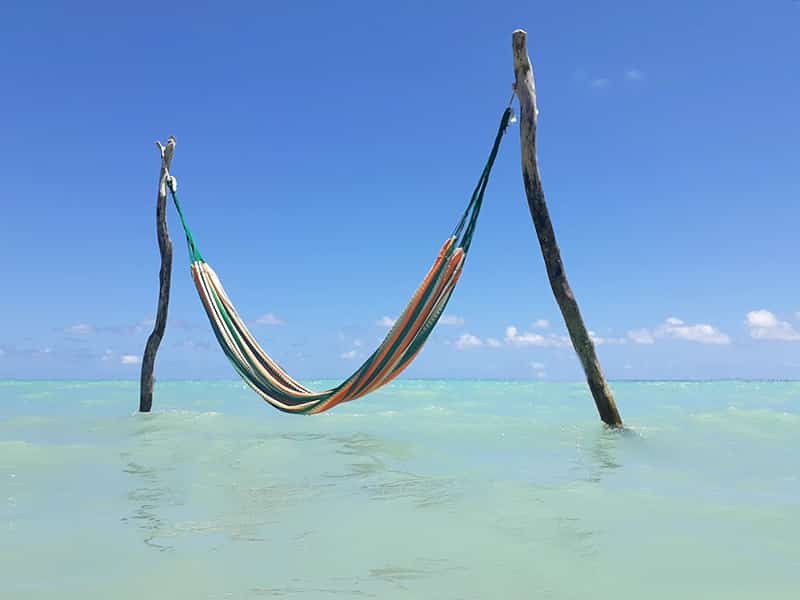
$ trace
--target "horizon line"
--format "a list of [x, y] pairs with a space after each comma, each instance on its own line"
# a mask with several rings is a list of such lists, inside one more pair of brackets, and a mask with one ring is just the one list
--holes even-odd
[[[800, 378], [774, 378], [760, 377], [750, 378], [732, 377], [726, 378], [656, 378], [652, 379], [638, 378], [609, 378], [608, 382], [625, 383], [702, 383], [725, 382], [741, 382], [756, 383], [761, 382], [800, 383]], [[398, 379], [390, 384], [409, 382], [489, 382], [540, 383], [587, 384], [585, 380], [558, 379], [517, 378], [423, 377]], [[138, 383], [139, 378], [34, 378], [0, 377], [0, 382], [115, 382]], [[222, 382], [241, 382], [240, 378], [161, 378], [154, 383], [197, 382], [215, 383]], [[331, 377], [308, 377], [300, 380], [305, 381], [337, 381], [341, 378]]]

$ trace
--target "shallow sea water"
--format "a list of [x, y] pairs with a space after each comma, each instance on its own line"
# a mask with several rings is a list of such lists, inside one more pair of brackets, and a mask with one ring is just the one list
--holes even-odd
[[583, 384], [474, 381], [401, 381], [369, 397], [314, 417], [283, 415], [266, 406], [239, 382], [159, 382], [152, 415], [135, 415], [139, 392], [135, 382], [0, 382], [0, 598], [192, 598], [424, 598], [447, 599], [508, 598], [800, 598], [800, 382], [616, 382], [613, 386], [628, 431], [608, 431], [597, 421], [590, 395]]

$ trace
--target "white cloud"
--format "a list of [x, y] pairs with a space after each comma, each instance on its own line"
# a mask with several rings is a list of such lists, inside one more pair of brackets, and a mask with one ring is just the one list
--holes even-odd
[[255, 319], [258, 325], [263, 325], [276, 326], [283, 325], [285, 322], [273, 313], [267, 313]]
[[95, 326], [85, 323], [78, 323], [65, 328], [65, 333], [76, 335], [87, 335], [95, 332], [96, 330]]
[[465, 323], [464, 318], [459, 316], [453, 315], [443, 315], [440, 320], [439, 323], [443, 325], [461, 326]]
[[388, 316], [384, 316], [375, 323], [378, 325], [384, 327], [389, 328], [393, 327], [397, 320]]
[[708, 324], [696, 324], [690, 325], [675, 317], [669, 317], [656, 331], [656, 337], [670, 337], [683, 340], [707, 344], [730, 344], [730, 337]]
[[546, 377], [546, 372], [544, 364], [540, 362], [530, 362], [530, 366], [534, 371], [535, 376], [541, 379]]
[[711, 325], [707, 324], [688, 324], [676, 317], [668, 317], [663, 323], [652, 330], [644, 329], [633, 330], [628, 332], [628, 338], [636, 344], [654, 344], [656, 339], [670, 338], [706, 344], [722, 345], [731, 344], [730, 337]]
[[764, 328], [774, 328], [779, 323], [776, 317], [772, 312], [762, 309], [748, 312], [746, 316], [746, 322], [749, 327]]
[[505, 331], [505, 342], [510, 345], [521, 346], [556, 347], [561, 347], [569, 345], [569, 339], [564, 336], [558, 336], [551, 334], [547, 336], [532, 332], [527, 332], [521, 333], [516, 326], [508, 326]]
[[655, 342], [654, 338], [651, 332], [647, 329], [642, 328], [637, 330], [632, 330], [627, 333], [628, 338], [633, 342], [637, 344], [654, 344]]
[[530, 345], [543, 346], [547, 345], [547, 339], [543, 336], [539, 334], [530, 332], [522, 333], [514, 326], [507, 326], [505, 333], [505, 341], [508, 343], [513, 345], [524, 346]]
[[354, 339], [353, 343], [355, 347], [359, 347], [363, 346], [363, 344], [362, 340], [358, 339]]
[[540, 329], [546, 329], [550, 327], [550, 324], [548, 320], [544, 319], [539, 319], [534, 322], [532, 326], [535, 328]]
[[137, 355], [133, 355], [127, 354], [129, 355], [122, 355], [120, 358], [120, 363], [124, 365], [134, 365], [139, 364], [140, 360]]
[[474, 335], [467, 333], [463, 333], [458, 339], [455, 343], [456, 347], [460, 350], [465, 350], [473, 348], [482, 346], [483, 342], [480, 338]]
[[354, 359], [357, 355], [357, 350], [354, 349], [340, 354], [340, 358], [347, 360], [349, 360]]
[[495, 338], [488, 338], [486, 341], [488, 347], [494, 348], [498, 348], [502, 346], [501, 342]]
[[597, 335], [594, 331], [590, 330], [588, 333], [590, 338], [595, 345], [601, 345], [606, 343], [606, 339], [601, 337]]
[[635, 344], [654, 344], [656, 340], [668, 338], [701, 344], [713, 344], [722, 345], [731, 343], [731, 338], [715, 327], [705, 323], [689, 324], [676, 317], [669, 317], [660, 325], [654, 329], [634, 329], [628, 332], [628, 339]]
[[607, 78], [593, 78], [590, 83], [591, 87], [595, 89], [607, 89], [610, 84], [610, 80]]
[[643, 79], [644, 75], [642, 71], [638, 69], [634, 68], [629, 68], [625, 70], [625, 79], [632, 81], [639, 81]]
[[746, 316], [746, 323], [750, 336], [755, 339], [790, 341], [796, 341], [800, 340], [800, 333], [788, 321], [780, 321], [772, 312], [762, 309], [748, 312]]
[[593, 331], [590, 330], [589, 333], [590, 338], [595, 345], [601, 345], [605, 344], [612, 345], [621, 345], [627, 343], [627, 340], [624, 338], [606, 337], [606, 338], [599, 336]]

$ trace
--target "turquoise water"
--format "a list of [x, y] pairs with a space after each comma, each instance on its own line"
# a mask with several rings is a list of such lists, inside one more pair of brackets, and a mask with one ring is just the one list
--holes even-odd
[[0, 382], [0, 598], [221, 598], [675, 598], [800, 598], [800, 382], [626, 382], [613, 385], [628, 431], [620, 433], [602, 428], [583, 384], [403, 381], [367, 398], [315, 417], [285, 416], [268, 407], [237, 382], [168, 382], [157, 385], [153, 415], [136, 415], [137, 385], [131, 382]]

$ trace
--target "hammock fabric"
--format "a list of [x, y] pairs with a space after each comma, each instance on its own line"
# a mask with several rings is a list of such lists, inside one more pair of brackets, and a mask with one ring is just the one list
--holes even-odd
[[313, 392], [291, 377], [260, 347], [237, 312], [216, 274], [200, 253], [187, 224], [177, 197], [174, 180], [170, 179], [170, 192], [185, 232], [191, 263], [192, 278], [221, 348], [244, 381], [267, 402], [283, 412], [310, 414], [323, 412], [341, 403], [359, 398], [389, 383], [409, 365], [420, 351], [442, 314], [460, 276], [471, 243], [490, 173], [502, 138], [513, 114], [510, 107], [505, 110], [488, 159], [467, 207], [450, 237], [445, 241], [428, 273], [383, 341], [362, 366], [340, 385], [322, 392]]

